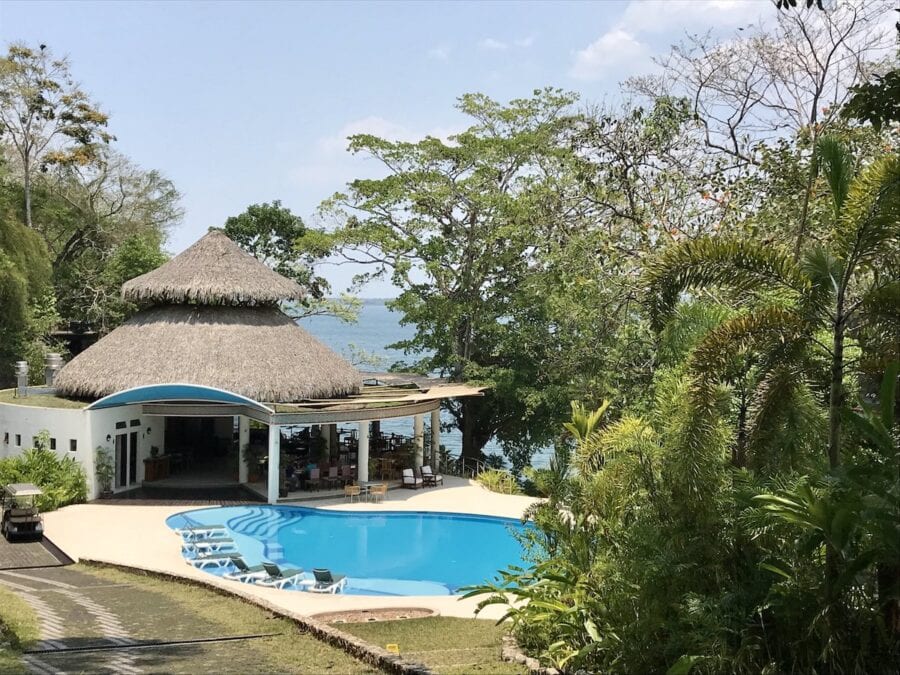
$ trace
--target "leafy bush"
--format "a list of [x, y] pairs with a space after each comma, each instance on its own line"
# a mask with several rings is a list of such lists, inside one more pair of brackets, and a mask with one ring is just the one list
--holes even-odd
[[21, 455], [0, 460], [0, 486], [12, 483], [34, 483], [42, 489], [44, 494], [36, 500], [41, 511], [49, 511], [71, 504], [85, 501], [87, 494], [87, 485], [85, 472], [79, 463], [68, 457], [61, 457], [49, 449], [49, 433], [43, 430], [35, 439], [35, 447], [28, 449]]
[[522, 491], [515, 477], [510, 473], [506, 471], [498, 469], [488, 469], [479, 473], [476, 479], [482, 486], [491, 491], [506, 494], [521, 494]]

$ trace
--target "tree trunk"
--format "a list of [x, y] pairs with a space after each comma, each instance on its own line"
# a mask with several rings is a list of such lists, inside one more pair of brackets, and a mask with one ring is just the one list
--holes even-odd
[[474, 428], [474, 412], [470, 401], [466, 398], [462, 403], [462, 457], [468, 459], [480, 459], [480, 447], [476, 447]]
[[829, 422], [828, 453], [829, 465], [832, 470], [841, 465], [840, 450], [841, 428], [843, 397], [843, 377], [844, 365], [843, 361], [844, 337], [843, 294], [841, 290], [838, 299], [838, 308], [834, 326], [833, 341], [833, 348], [829, 396]]
[[25, 222], [27, 227], [32, 228], [32, 216], [31, 212], [32, 208], [31, 199], [31, 177], [30, 162], [27, 157], [23, 160], [24, 182], [23, 180], [25, 205]]

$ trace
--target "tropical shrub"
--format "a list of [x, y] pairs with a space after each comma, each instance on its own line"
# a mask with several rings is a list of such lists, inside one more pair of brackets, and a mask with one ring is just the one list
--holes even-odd
[[506, 494], [521, 494], [522, 491], [515, 477], [507, 471], [501, 469], [491, 468], [483, 471], [479, 473], [476, 479], [482, 486], [491, 491]]
[[49, 511], [71, 504], [85, 501], [87, 494], [87, 485], [85, 473], [81, 465], [68, 457], [61, 457], [49, 449], [49, 432], [43, 431], [35, 439], [34, 447], [26, 450], [21, 455], [0, 460], [0, 485], [12, 483], [34, 483], [45, 492], [36, 502], [42, 511]]

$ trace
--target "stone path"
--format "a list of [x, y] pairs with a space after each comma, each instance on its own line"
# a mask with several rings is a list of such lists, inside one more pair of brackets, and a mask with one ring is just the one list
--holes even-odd
[[25, 646], [24, 663], [28, 671], [40, 675], [55, 673], [119, 673], [131, 675], [147, 672], [252, 672], [259, 669], [265, 657], [251, 645], [264, 642], [267, 635], [220, 635], [217, 627], [162, 595], [126, 584], [112, 583], [98, 575], [70, 568], [53, 568], [0, 571], [0, 585], [21, 596], [34, 610], [39, 620], [41, 634], [39, 640]]

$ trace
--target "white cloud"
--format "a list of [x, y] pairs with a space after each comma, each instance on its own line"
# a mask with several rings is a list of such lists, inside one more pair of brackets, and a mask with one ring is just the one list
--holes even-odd
[[534, 36], [528, 36], [523, 38], [515, 40], [514, 43], [517, 47], [526, 48], [530, 48], [534, 43]]
[[637, 40], [634, 35], [618, 27], [606, 33], [585, 48], [576, 52], [574, 62], [570, 70], [570, 75], [576, 79], [585, 80], [594, 80], [603, 78], [610, 75], [617, 75], [620, 68], [627, 65], [631, 69], [638, 63], [648, 61], [650, 53], [648, 47]]
[[446, 62], [448, 61], [451, 53], [451, 49], [449, 46], [439, 45], [427, 51], [427, 56], [432, 59]]
[[669, 38], [667, 44], [677, 42], [688, 32], [704, 33], [710, 30], [729, 30], [767, 18], [772, 21], [772, 4], [758, 0], [631, 0], [614, 26], [586, 47], [575, 52], [569, 75], [577, 79], [586, 80], [600, 79], [612, 74], [621, 79], [649, 67], [652, 52], [650, 41], [658, 42]]
[[505, 42], [490, 37], [483, 39], [479, 42], [479, 46], [483, 49], [497, 51], [507, 50], [509, 45]]

